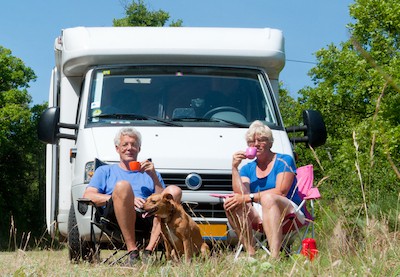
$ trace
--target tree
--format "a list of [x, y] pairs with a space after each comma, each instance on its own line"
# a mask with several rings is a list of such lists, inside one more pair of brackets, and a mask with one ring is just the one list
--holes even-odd
[[[400, 2], [393, 0], [382, 1], [374, 0], [356, 0], [354, 4], [350, 6], [350, 14], [355, 22], [347, 25], [352, 39], [337, 46], [332, 44], [316, 53], [318, 63], [310, 72], [315, 88], [306, 87], [299, 92], [302, 96], [299, 100], [303, 107], [321, 110], [326, 122], [328, 131], [328, 142], [326, 147], [320, 151], [327, 174], [330, 178], [330, 184], [325, 191], [333, 197], [344, 193], [352, 201], [371, 204], [382, 202], [383, 196], [397, 197], [400, 176], [399, 172], [400, 156], [399, 146], [400, 142], [400, 114], [398, 110], [400, 103], [399, 79], [400, 75], [400, 53], [399, 49], [400, 27], [400, 20], [398, 16], [400, 9]], [[329, 149], [330, 156], [325, 156]]]
[[285, 124], [285, 126], [297, 126], [301, 124], [302, 122], [302, 108], [300, 104], [293, 98], [290, 96], [289, 91], [285, 88], [284, 87], [282, 83], [280, 84], [279, 93], [279, 108], [283, 119]]
[[[113, 25], [117, 27], [134, 26], [147, 26], [160, 27], [165, 26], [170, 17], [169, 13], [162, 10], [154, 11], [149, 11], [145, 4], [143, 0], [138, 0], [137, 2], [133, 0], [131, 4], [125, 4], [124, 10], [125, 8], [126, 17], [119, 19], [113, 19]], [[169, 26], [177, 27], [182, 25], [182, 19], [177, 21], [173, 21]]]
[[[303, 111], [305, 108], [302, 103], [296, 100], [290, 96], [289, 92], [281, 82], [279, 90], [279, 108], [286, 127], [295, 126], [299, 126], [303, 125]], [[300, 143], [294, 143], [294, 151], [297, 159], [296, 163], [298, 167], [304, 165], [312, 163], [315, 164], [316, 162], [316, 158], [313, 151], [310, 151], [309, 146], [302, 142]], [[319, 167], [315, 167], [314, 172], [316, 179], [320, 179], [324, 177], [324, 176]], [[302, 132], [297, 132], [293, 133], [288, 133], [289, 137], [300, 137], [304, 135]]]
[[37, 115], [44, 109], [39, 105], [30, 109], [29, 105], [31, 98], [27, 91], [28, 83], [35, 80], [36, 76], [31, 68], [25, 66], [21, 60], [13, 56], [10, 50], [0, 46], [0, 173], [0, 218], [4, 219], [0, 229], [0, 248], [8, 247], [9, 235], [12, 218], [14, 223], [13, 235], [19, 242], [23, 232], [27, 233], [32, 231], [33, 235], [39, 235], [43, 226], [43, 209], [40, 205], [39, 175], [41, 162], [37, 159], [43, 147], [37, 139], [36, 132]]

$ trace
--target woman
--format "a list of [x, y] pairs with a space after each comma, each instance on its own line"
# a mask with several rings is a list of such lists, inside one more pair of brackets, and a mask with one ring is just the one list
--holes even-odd
[[[246, 159], [246, 155], [244, 151], [238, 151], [233, 155], [232, 168], [232, 180], [233, 196], [226, 199], [224, 206], [229, 222], [235, 231], [250, 256], [255, 255], [254, 240], [252, 234], [252, 224], [257, 224], [262, 221], [263, 228], [266, 234], [272, 257], [278, 259], [283, 237], [281, 224], [283, 219], [286, 215], [294, 212], [300, 202], [300, 198], [297, 194], [295, 173], [296, 174], [295, 162], [291, 156], [272, 152], [271, 149], [273, 142], [273, 138], [271, 129], [260, 121], [255, 121], [250, 126], [246, 134], [246, 140], [249, 147], [255, 147], [257, 150], [256, 159], [242, 167], [240, 173], [238, 168], [242, 160]], [[261, 204], [262, 210], [262, 218], [253, 206], [253, 202]]]

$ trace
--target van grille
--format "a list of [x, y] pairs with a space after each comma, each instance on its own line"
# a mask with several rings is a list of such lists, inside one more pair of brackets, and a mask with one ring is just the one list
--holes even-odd
[[[197, 190], [201, 191], [204, 190], [213, 191], [217, 191], [226, 190], [230, 191], [232, 188], [232, 182], [231, 175], [213, 174], [199, 174], [202, 179], [202, 186]], [[189, 190], [185, 184], [185, 179], [188, 175], [188, 173], [161, 173], [162, 177], [166, 185], [175, 185], [179, 186], [183, 190]]]
[[[199, 174], [202, 179], [202, 186], [196, 191], [232, 191], [232, 179], [230, 174]], [[226, 217], [222, 203], [205, 203], [199, 202], [198, 205], [189, 207], [184, 204], [183, 205], [188, 214], [193, 217], [206, 218], [224, 218]], [[171, 185], [176, 185], [184, 191], [190, 190], [185, 183], [185, 179], [189, 173], [161, 173], [162, 177], [166, 186]]]
[[188, 205], [188, 206], [183, 203], [183, 206], [188, 214], [192, 217], [205, 218], [224, 218], [226, 217], [222, 203], [198, 203], [198, 205], [194, 207]]

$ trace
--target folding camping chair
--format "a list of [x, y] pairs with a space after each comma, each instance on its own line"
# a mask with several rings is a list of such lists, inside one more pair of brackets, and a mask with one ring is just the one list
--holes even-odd
[[[110, 259], [114, 258], [114, 262], [109, 263], [113, 265], [119, 262], [129, 254], [129, 253], [116, 258], [119, 250], [126, 249], [126, 246], [120, 229], [118, 225], [110, 221], [103, 216], [103, 207], [97, 207], [91, 200], [83, 198], [78, 198], [78, 210], [81, 214], [85, 214], [87, 211], [89, 206], [91, 206], [90, 233], [90, 242], [95, 246], [94, 249], [95, 253], [92, 253], [93, 257], [97, 257], [97, 261], [100, 256], [100, 249], [111, 249], [115, 251], [112, 254], [100, 263], [107, 263]], [[151, 230], [135, 228], [136, 240], [138, 248], [144, 247], [149, 240]], [[99, 166], [107, 164], [95, 158], [94, 165], [94, 172]], [[96, 238], [96, 226], [100, 231], [100, 235]], [[108, 239], [103, 239], [105, 237]]]
[[[282, 231], [284, 235], [281, 249], [287, 254], [300, 253], [301, 249], [301, 243], [309, 233], [309, 229], [311, 226], [311, 237], [314, 238], [314, 205], [313, 201], [320, 198], [321, 196], [317, 187], [313, 187], [314, 174], [313, 169], [313, 165], [308, 165], [297, 168], [296, 173], [298, 193], [302, 201], [294, 213], [289, 214], [283, 219], [282, 226]], [[268, 248], [265, 246], [266, 242], [265, 236], [263, 231], [262, 222], [258, 222], [260, 223], [252, 225], [254, 238], [257, 246], [261, 248], [269, 255], [271, 254]], [[303, 211], [305, 218], [302, 222], [296, 215], [299, 210]], [[240, 244], [235, 255], [235, 260], [238, 259], [239, 255], [243, 248], [243, 244]], [[292, 251], [293, 242], [297, 239], [299, 239], [299, 245], [295, 251]], [[311, 213], [308, 211], [307, 202], [309, 203]]]
[[[110, 266], [120, 262], [123, 259], [129, 254], [128, 252], [121, 256], [117, 258], [117, 254], [118, 254], [120, 250], [126, 250], [126, 247], [122, 233], [118, 225], [110, 221], [102, 215], [102, 207], [96, 207], [94, 203], [90, 199], [80, 198], [78, 201], [78, 205], [85, 205], [92, 206], [91, 218], [90, 223], [90, 242], [95, 246], [93, 255], [98, 261], [100, 256], [100, 249], [109, 249], [113, 250], [113, 253], [103, 260], [102, 259], [101, 263], [105, 263], [109, 262], [114, 257], [114, 261], [110, 262]], [[140, 229], [136, 228], [135, 232], [136, 236], [136, 243], [139, 249], [140, 248], [144, 247], [150, 238], [150, 234], [151, 230]], [[95, 226], [100, 230], [100, 235], [96, 238]], [[103, 240], [104, 236], [107, 239]]]

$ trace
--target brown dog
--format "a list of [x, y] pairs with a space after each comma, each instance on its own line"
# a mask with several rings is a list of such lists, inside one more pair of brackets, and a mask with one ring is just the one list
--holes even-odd
[[165, 193], [167, 194], [153, 194], [145, 201], [143, 208], [146, 212], [145, 216], [150, 216], [154, 215], [161, 219], [161, 224], [162, 234], [164, 241], [167, 261], [173, 259], [176, 261], [180, 260], [181, 256], [185, 254], [185, 259], [188, 263], [193, 256], [199, 253], [201, 253], [204, 258], [209, 249], [208, 245], [203, 241], [198, 225], [193, 220], [185, 211], [181, 204], [174, 201], [171, 194]]

